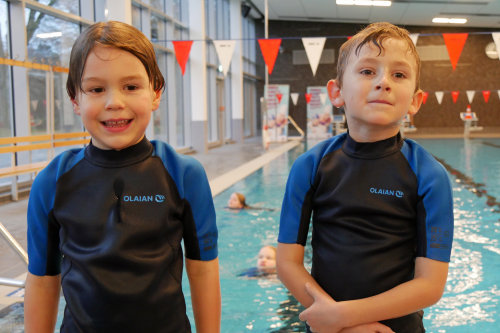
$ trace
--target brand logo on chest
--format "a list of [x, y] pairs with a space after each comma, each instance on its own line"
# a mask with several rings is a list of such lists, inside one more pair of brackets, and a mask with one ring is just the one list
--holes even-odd
[[160, 203], [164, 202], [166, 199], [165, 195], [157, 194], [155, 195], [124, 195], [123, 197], [123, 201], [126, 202], [143, 202]]
[[370, 193], [378, 195], [393, 196], [398, 198], [402, 198], [404, 196], [404, 192], [397, 190], [386, 189], [380, 188], [371, 187], [370, 189]]

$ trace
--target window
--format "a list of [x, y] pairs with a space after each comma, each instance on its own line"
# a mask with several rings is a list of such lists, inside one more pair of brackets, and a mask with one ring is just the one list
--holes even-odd
[[[12, 86], [10, 66], [1, 64], [0, 65], [0, 137], [5, 137], [13, 135], [12, 120], [13, 113], [12, 110]], [[8, 3], [5, 1], [0, 1], [0, 59], [11, 59], [10, 52], [9, 28], [8, 7]]]

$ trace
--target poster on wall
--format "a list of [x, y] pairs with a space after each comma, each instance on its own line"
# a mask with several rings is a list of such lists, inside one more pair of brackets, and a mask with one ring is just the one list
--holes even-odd
[[289, 94], [289, 85], [278, 85], [274, 84], [265, 86], [265, 93], [267, 105], [267, 110], [266, 121], [264, 122], [263, 135], [268, 142], [287, 141], [288, 131], [288, 126]]
[[311, 86], [307, 88], [307, 93], [310, 97], [307, 106], [307, 137], [313, 139], [324, 139], [332, 136], [332, 125], [333, 113], [332, 105], [327, 96], [327, 91], [325, 86]]

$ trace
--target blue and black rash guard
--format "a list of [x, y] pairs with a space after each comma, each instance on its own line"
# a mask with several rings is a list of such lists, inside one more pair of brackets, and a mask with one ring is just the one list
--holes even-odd
[[[370, 143], [357, 143], [346, 133], [318, 144], [295, 161], [288, 179], [282, 209], [278, 242], [305, 245], [312, 213], [312, 275], [322, 288], [337, 301], [359, 299], [379, 294], [412, 279], [414, 275], [415, 257], [424, 257], [449, 263], [453, 234], [453, 209], [451, 185], [445, 169], [433, 157], [414, 141], [407, 139], [403, 140], [399, 134], [386, 140]], [[424, 332], [421, 313], [415, 313], [407, 316], [382, 322], [398, 333]]]
[[209, 184], [202, 166], [195, 159], [177, 154], [168, 144], [144, 139], [137, 144], [121, 151], [101, 150], [91, 144], [87, 148], [70, 150], [59, 155], [36, 178], [31, 191], [28, 210], [28, 237], [29, 273], [40, 276], [61, 274], [62, 287], [66, 303], [61, 332], [190, 332], [190, 324], [186, 314], [185, 302], [181, 287], [183, 264], [182, 239], [187, 259], [208, 261], [217, 258], [217, 231], [214, 208]]

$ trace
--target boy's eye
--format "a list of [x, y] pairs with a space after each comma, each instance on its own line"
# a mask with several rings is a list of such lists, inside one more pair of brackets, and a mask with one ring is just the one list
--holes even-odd
[[399, 72], [397, 73], [396, 73], [393, 75], [397, 78], [404, 78], [407, 76], [403, 73]]
[[93, 88], [89, 89], [89, 92], [94, 93], [100, 93], [104, 91], [104, 88], [98, 87], [97, 88]]
[[130, 91], [137, 90], [138, 88], [138, 86], [136, 85], [126, 85], [126, 90], [132, 90]]
[[360, 73], [360, 74], [365, 75], [371, 75], [375, 73], [373, 71], [368, 69], [363, 69], [365, 70], [361, 70]]

